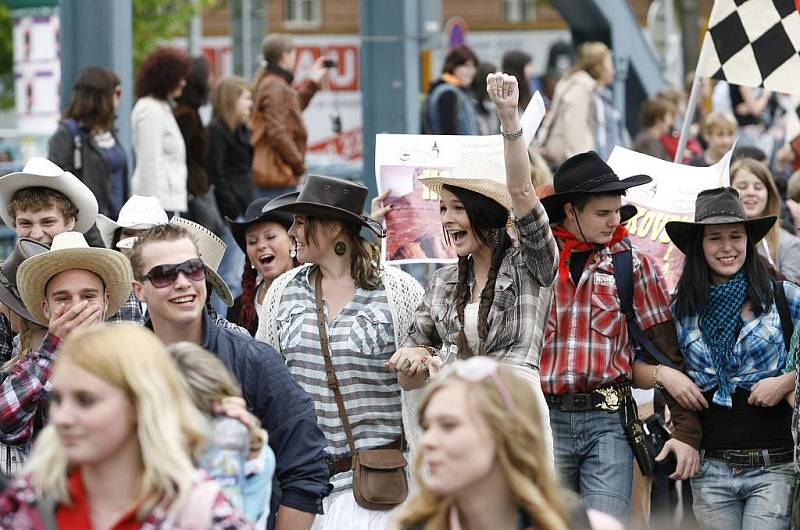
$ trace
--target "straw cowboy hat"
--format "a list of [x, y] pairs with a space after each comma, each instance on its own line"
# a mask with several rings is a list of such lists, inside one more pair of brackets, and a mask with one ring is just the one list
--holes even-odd
[[228, 286], [217, 272], [226, 249], [226, 244], [211, 231], [199, 224], [181, 217], [173, 217], [168, 223], [187, 229], [193, 236], [196, 241], [201, 258], [205, 265], [207, 281], [225, 304], [229, 307], [233, 305], [233, 296]]
[[33, 157], [25, 165], [22, 171], [8, 174], [0, 178], [0, 216], [5, 224], [10, 227], [15, 227], [14, 220], [8, 212], [8, 206], [15, 193], [21, 189], [33, 187], [43, 187], [52, 189], [60, 192], [68, 198], [78, 210], [74, 230], [81, 233], [87, 232], [95, 222], [98, 214], [98, 203], [92, 191], [75, 176], [71, 172], [66, 172], [47, 159], [40, 157]]
[[478, 153], [465, 148], [458, 162], [448, 176], [420, 176], [419, 180], [427, 187], [438, 194], [441, 190], [443, 185], [451, 185], [472, 191], [495, 201], [511, 213], [512, 207], [512, 199], [507, 187], [506, 180], [505, 162], [502, 153], [491, 157]]
[[[653, 180], [650, 176], [641, 174], [622, 179], [613, 170], [595, 151], [589, 151], [571, 157], [559, 166], [553, 177], [553, 183], [554, 193], [541, 199], [543, 205], [551, 223], [560, 222], [564, 216], [563, 206], [577, 197], [588, 194], [600, 194], [621, 192], [633, 187], [646, 184]], [[635, 213], [635, 209], [627, 208], [622, 211], [622, 223], [629, 219]]]
[[19, 266], [28, 258], [48, 251], [50, 247], [32, 239], [21, 238], [16, 241], [14, 249], [7, 259], [0, 264], [0, 301], [24, 319], [46, 326], [48, 322], [36, 320], [25, 307], [17, 287], [17, 274]]
[[96, 223], [104, 244], [107, 248], [111, 248], [115, 231], [120, 228], [139, 230], [145, 230], [161, 224], [168, 224], [169, 218], [156, 197], [132, 195], [120, 210], [117, 222], [102, 214], [98, 215]]
[[[291, 226], [293, 222], [292, 216], [286, 212], [276, 211], [263, 212], [264, 207], [268, 204], [273, 206], [277, 204], [287, 204], [295, 202], [298, 195], [297, 192], [283, 195], [272, 200], [268, 198], [258, 198], [249, 204], [242, 221], [236, 221], [229, 218], [225, 218], [229, 226], [233, 236], [241, 250], [246, 253], [245, 231], [249, 227], [256, 224], [268, 222], [274, 222], [279, 224], [288, 230]], [[282, 201], [279, 203], [275, 201]]]
[[714, 225], [740, 223], [745, 225], [754, 243], [759, 242], [770, 230], [776, 221], [777, 216], [766, 216], [754, 218], [748, 218], [740, 201], [738, 191], [731, 186], [701, 191], [696, 198], [695, 222], [673, 221], [666, 223], [665, 228], [672, 242], [686, 255], [690, 242], [697, 232], [708, 225]]
[[261, 212], [266, 213], [284, 212], [285, 213], [307, 215], [318, 218], [339, 220], [354, 223], [368, 228], [380, 237], [385, 237], [385, 231], [380, 223], [363, 213], [364, 206], [368, 193], [368, 188], [343, 179], [318, 175], [308, 175], [305, 184], [300, 192], [282, 195], [266, 205]]
[[41, 307], [41, 302], [45, 295], [45, 287], [52, 278], [62, 272], [72, 270], [85, 270], [93, 273], [100, 277], [108, 294], [107, 316], [115, 314], [128, 299], [131, 292], [133, 275], [128, 259], [121, 253], [108, 249], [90, 247], [80, 232], [64, 232], [55, 236], [49, 251], [30, 257], [21, 264], [17, 272], [17, 286], [23, 302], [34, 320], [38, 322], [49, 322]]

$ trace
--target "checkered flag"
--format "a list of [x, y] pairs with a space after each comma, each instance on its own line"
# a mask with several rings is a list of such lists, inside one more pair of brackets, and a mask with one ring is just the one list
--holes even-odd
[[800, 0], [715, 0], [697, 67], [697, 76], [727, 81], [732, 84], [764, 88], [783, 93], [800, 93], [800, 13], [798, 9]]

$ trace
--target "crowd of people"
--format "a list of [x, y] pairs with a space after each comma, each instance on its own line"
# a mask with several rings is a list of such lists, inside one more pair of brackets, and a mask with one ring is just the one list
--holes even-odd
[[[461, 160], [452, 174], [418, 175], [421, 184], [438, 196], [442, 231], [458, 262], [440, 267], [425, 282], [381, 261], [378, 240], [386, 236], [383, 219], [391, 209], [379, 196], [365, 212], [368, 190], [357, 182], [306, 173], [303, 111], [328, 77], [330, 61], [321, 56], [299, 84], [294, 82], [295, 51], [290, 36], [273, 34], [263, 42], [264, 67], [253, 84], [236, 76], [210, 81], [208, 63], [174, 48], [157, 48], [140, 66], [132, 115], [134, 171], [128, 176], [128, 160], [114, 128], [122, 86], [113, 71], [89, 67], [78, 75], [70, 104], [49, 144], [48, 158], [34, 157], [18, 172], [0, 176], [0, 218], [16, 231], [15, 247], [0, 267], [0, 529], [186, 529], [375, 530], [700, 528], [705, 529], [788, 529], [799, 524], [797, 354], [800, 338], [800, 178], [779, 95], [718, 83], [713, 110], [686, 117], [684, 91], [669, 89], [642, 103], [640, 132], [631, 140], [609, 93], [615, 77], [612, 52], [602, 42], [585, 43], [567, 68], [560, 47], [543, 79], [532, 80], [532, 55], [516, 49], [504, 54], [501, 74], [464, 45], [451, 49], [422, 106], [423, 133], [503, 136], [503, 160]], [[627, 190], [653, 181], [646, 173], [621, 179], [606, 162], [617, 144], [672, 161], [683, 120], [694, 123], [684, 164], [714, 165], [737, 143], [729, 186], [700, 192], [692, 221], [670, 221], [664, 228], [685, 262], [674, 292], [669, 291], [657, 260], [631, 243], [624, 225], [637, 211], [622, 202]], [[538, 86], [549, 108], [535, 143], [525, 146], [520, 118]], [[220, 477], [219, 458], [235, 444], [237, 431], [244, 437], [233, 471]], [[213, 117], [205, 124], [200, 109], [210, 101]]]

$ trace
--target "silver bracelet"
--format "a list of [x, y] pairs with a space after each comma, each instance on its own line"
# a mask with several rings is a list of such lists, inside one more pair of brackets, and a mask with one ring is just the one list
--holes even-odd
[[510, 141], [514, 141], [522, 137], [523, 133], [523, 129], [521, 126], [520, 128], [517, 132], [513, 133], [508, 133], [504, 131], [501, 128], [501, 134], [505, 140]]

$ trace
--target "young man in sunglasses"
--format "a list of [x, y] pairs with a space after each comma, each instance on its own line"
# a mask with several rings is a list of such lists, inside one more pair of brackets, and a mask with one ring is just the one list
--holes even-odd
[[196, 241], [186, 228], [172, 224], [157, 226], [142, 233], [134, 245], [129, 256], [134, 276], [134, 290], [141, 301], [147, 304], [149, 319], [147, 324], [166, 345], [186, 340], [198, 344], [218, 356], [241, 386], [248, 407], [259, 419], [269, 434], [269, 443], [276, 456], [276, 471], [279, 487], [274, 488], [268, 528], [310, 530], [323, 498], [330, 493], [329, 472], [325, 460], [326, 440], [317, 425], [313, 402], [293, 379], [275, 350], [245, 334], [226, 329], [214, 322], [205, 308], [207, 294], [205, 269], [199, 255]]

